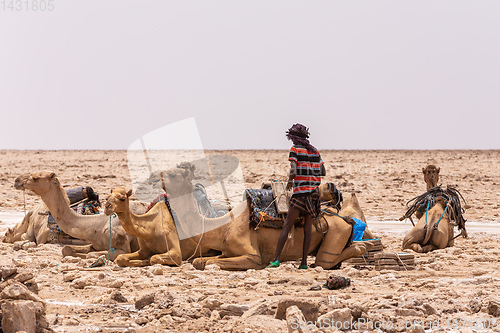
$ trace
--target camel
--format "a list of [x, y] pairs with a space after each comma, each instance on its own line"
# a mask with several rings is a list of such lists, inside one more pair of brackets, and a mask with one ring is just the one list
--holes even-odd
[[454, 238], [453, 225], [450, 218], [450, 211], [445, 212], [448, 203], [444, 198], [438, 197], [433, 207], [428, 210], [426, 216], [421, 217], [415, 226], [405, 237], [403, 241], [402, 249], [411, 249], [416, 252], [420, 253], [424, 253], [439, 249], [443, 249], [454, 245]]
[[15, 243], [13, 242], [28, 240], [37, 244], [50, 243], [50, 231], [48, 227], [48, 209], [46, 205], [42, 203], [34, 209], [27, 212], [22, 221], [18, 223], [13, 227], [8, 229], [2, 239], [2, 242], [7, 243]]
[[[49, 225], [49, 211], [46, 205], [43, 202], [34, 209], [27, 212], [22, 221], [18, 223], [12, 228], [8, 228], [2, 239], [2, 242], [9, 243], [15, 243], [13, 242], [28, 240], [37, 244], [52, 243], [57, 243], [58, 241], [51, 232]], [[71, 190], [74, 194], [74, 191], [82, 189], [82, 196], [84, 199], [88, 198], [87, 191], [89, 189], [93, 191], [90, 187], [86, 188], [80, 188]], [[78, 198], [75, 202], [79, 202]]]
[[436, 186], [437, 186], [439, 180], [439, 176], [440, 168], [432, 164], [428, 164], [425, 168], [422, 169], [424, 176], [424, 180], [427, 185], [427, 191]]
[[[221, 256], [196, 258], [192, 264], [198, 269], [204, 269], [205, 265], [214, 264], [225, 270], [236, 270], [259, 269], [266, 267], [274, 255], [281, 229], [263, 228], [249, 228], [250, 211], [246, 201], [239, 203], [226, 215], [216, 218], [206, 218], [199, 213], [193, 194], [194, 165], [188, 163], [182, 163], [179, 167], [168, 170], [150, 178], [150, 183], [161, 187], [170, 195], [171, 205], [179, 220], [177, 225], [179, 234], [183, 258], [185, 260], [194, 256], [200, 257], [212, 250], [221, 251]], [[338, 216], [349, 210], [359, 219], [364, 219], [354, 192], [348, 205], [344, 206], [338, 214], [324, 215], [318, 221], [318, 227], [313, 229], [310, 253], [317, 251], [315, 265], [328, 269], [332, 268], [344, 260], [361, 255], [372, 248], [373, 244], [369, 241], [351, 243], [353, 226]], [[299, 259], [302, 255], [303, 233], [295, 232], [293, 238], [293, 246], [286, 247], [281, 256], [280, 261], [287, 261]], [[215, 226], [217, 227], [204, 232], [205, 226]]]
[[[432, 164], [430, 164], [423, 168], [422, 171], [424, 175], [424, 180], [427, 186], [427, 191], [437, 186], [439, 180], [439, 176], [440, 168], [439, 168]], [[415, 215], [417, 219], [419, 219], [423, 216], [424, 210], [423, 206], [419, 208], [419, 209], [415, 211]], [[412, 222], [413, 224], [413, 220], [411, 220]]]
[[161, 201], [156, 204], [146, 213], [142, 215], [138, 215], [131, 212], [129, 204], [129, 198], [132, 194], [131, 190], [127, 192], [124, 187], [118, 187], [112, 191], [105, 205], [105, 214], [109, 216], [114, 213], [116, 213], [124, 230], [131, 235], [137, 238], [139, 246], [139, 250], [132, 253], [122, 254], [118, 255], [115, 261], [119, 266], [137, 267], [157, 264], [168, 265], [181, 265], [182, 258], [178, 235], [174, 221], [166, 204]]
[[[138, 250], [138, 243], [136, 238], [127, 234], [120, 224], [117, 218], [111, 219], [104, 214], [88, 215], [79, 215], [72, 210], [69, 205], [69, 200], [54, 172], [46, 171], [41, 171], [31, 174], [25, 174], [16, 178], [14, 185], [16, 189], [22, 190], [26, 189], [32, 191], [36, 194], [41, 197], [56, 221], [61, 230], [67, 234], [75, 238], [84, 240], [90, 243], [89, 245], [67, 245], [63, 247], [62, 252], [63, 256], [75, 256], [83, 258], [97, 257], [103, 255], [108, 255], [109, 259], [113, 260], [120, 254], [128, 253]], [[110, 247], [115, 250], [110, 251]]]

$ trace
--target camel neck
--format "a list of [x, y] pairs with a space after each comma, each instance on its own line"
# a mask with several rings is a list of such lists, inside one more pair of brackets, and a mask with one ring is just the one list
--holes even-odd
[[146, 229], [150, 226], [151, 216], [154, 216], [158, 214], [158, 204], [153, 207], [148, 213], [141, 215], [137, 215], [132, 213], [127, 202], [125, 211], [120, 212], [116, 212], [120, 223], [126, 232], [130, 234], [131, 236], [139, 238], [146, 239], [151, 237], [151, 232]]
[[69, 201], [66, 194], [62, 188], [55, 183], [47, 192], [41, 195], [41, 197], [59, 226], [65, 233], [75, 238], [89, 240], [90, 237], [95, 234], [96, 226], [96, 222], [102, 220], [101, 215], [91, 215], [85, 216], [77, 214], [69, 205]]
[[230, 214], [226, 214], [225, 216], [214, 218], [206, 218], [202, 215], [200, 213], [194, 197], [192, 193], [172, 198], [170, 200], [172, 209], [175, 211], [178, 219], [178, 226], [182, 230], [178, 230], [181, 240], [183, 239], [192, 238], [193, 241], [198, 242], [203, 232], [202, 245], [206, 247], [208, 246], [218, 250], [221, 246], [219, 239], [212, 244], [212, 238], [206, 236], [206, 233], [216, 228], [218, 233], [225, 233], [230, 226], [231, 221]]

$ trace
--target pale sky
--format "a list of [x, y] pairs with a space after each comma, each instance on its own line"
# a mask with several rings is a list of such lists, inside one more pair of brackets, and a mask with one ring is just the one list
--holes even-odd
[[311, 128], [311, 143], [321, 149], [500, 149], [500, 1], [440, 0], [346, 1], [324, 0], [223, 1], [109, 0], [51, 0], [53, 11], [18, 10], [0, 6], [0, 108], [1, 112], [0, 149], [126, 149], [142, 136], [164, 126], [194, 117], [204, 149], [289, 149], [284, 131], [297, 121]]

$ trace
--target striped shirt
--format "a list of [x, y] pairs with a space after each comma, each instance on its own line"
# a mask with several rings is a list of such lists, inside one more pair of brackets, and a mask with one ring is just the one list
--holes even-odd
[[289, 154], [289, 161], [293, 161], [297, 163], [297, 174], [293, 182], [293, 196], [298, 196], [310, 194], [321, 184], [321, 167], [324, 163], [320, 156], [319, 152], [308, 151], [303, 145], [295, 145], [291, 147]]

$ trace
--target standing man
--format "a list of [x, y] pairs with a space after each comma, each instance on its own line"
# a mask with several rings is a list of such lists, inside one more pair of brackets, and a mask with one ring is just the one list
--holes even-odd
[[304, 236], [302, 260], [299, 269], [307, 269], [307, 258], [311, 240], [312, 224], [313, 218], [319, 217], [320, 209], [320, 202], [318, 186], [321, 184], [321, 176], [325, 176], [326, 172], [323, 161], [317, 149], [308, 142], [309, 135], [308, 128], [301, 124], [294, 124], [286, 133], [286, 137], [294, 143], [289, 152], [290, 169], [287, 189], [293, 188], [293, 193], [289, 203], [289, 208], [286, 219], [279, 238], [274, 259], [270, 263], [269, 267], [278, 267], [280, 263], [279, 258], [289, 233], [296, 220], [300, 216], [305, 216], [304, 227]]

